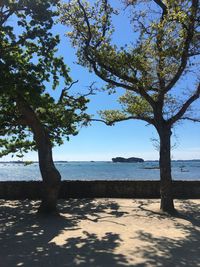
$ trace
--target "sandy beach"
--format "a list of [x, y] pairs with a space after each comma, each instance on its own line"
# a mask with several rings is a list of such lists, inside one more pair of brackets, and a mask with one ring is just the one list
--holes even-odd
[[68, 200], [59, 200], [59, 208], [61, 211], [61, 216], [52, 218], [44, 217], [39, 217], [36, 213], [39, 201], [10, 201], [0, 200], [0, 267], [11, 267], [18, 266], [37, 267], [88, 266], [96, 267], [105, 266], [111, 267], [114, 266], [189, 266], [195, 267], [200, 265], [200, 200], [175, 200], [175, 205], [179, 214], [175, 217], [159, 213], [159, 200], [125, 199], [70, 199]]

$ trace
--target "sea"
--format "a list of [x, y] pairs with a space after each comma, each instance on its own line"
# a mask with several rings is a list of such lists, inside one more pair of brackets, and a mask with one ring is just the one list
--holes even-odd
[[[54, 162], [57, 168], [61, 174], [63, 180], [159, 180], [159, 170], [158, 161], [146, 161], [142, 163], [115, 163], [107, 161], [87, 162], [80, 161], [72, 162]], [[39, 166], [37, 162], [28, 165], [24, 162], [0, 162], [0, 181], [37, 181], [41, 180], [41, 175], [39, 170]], [[200, 180], [200, 160], [193, 160], [189, 161], [172, 161], [172, 174], [173, 180]]]

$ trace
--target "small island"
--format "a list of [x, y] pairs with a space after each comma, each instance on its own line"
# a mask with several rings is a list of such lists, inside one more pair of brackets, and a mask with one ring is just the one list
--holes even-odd
[[116, 163], [116, 162], [129, 163], [133, 163], [144, 162], [144, 159], [140, 158], [133, 157], [127, 158], [119, 157], [115, 157], [117, 158], [112, 158], [112, 161]]

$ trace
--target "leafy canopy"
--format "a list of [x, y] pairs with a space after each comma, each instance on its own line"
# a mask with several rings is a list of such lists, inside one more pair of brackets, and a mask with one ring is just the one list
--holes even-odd
[[[171, 127], [176, 122], [180, 119], [186, 118], [196, 120], [200, 120], [197, 114], [192, 114], [190, 110], [191, 104], [199, 98], [200, 94], [198, 57], [200, 53], [199, 46], [200, 48], [200, 23], [199, 19], [200, 11], [198, 0], [163, 1], [159, 0], [133, 1], [123, 1], [129, 13], [129, 20], [132, 27], [134, 40], [128, 45], [120, 47], [113, 42], [113, 34], [115, 27], [112, 21], [113, 16], [119, 15], [121, 10], [114, 10], [108, 0], [96, 0], [93, 5], [89, 1], [72, 0], [67, 3], [62, 4], [60, 8], [62, 24], [70, 26], [72, 30], [67, 33], [73, 46], [77, 48], [78, 63], [91, 69], [102, 79], [106, 82], [108, 90], [114, 90], [119, 87], [126, 89], [126, 93], [119, 100], [122, 106], [122, 110], [108, 110], [100, 113], [109, 125], [113, 122], [129, 119], [140, 119], [152, 124], [158, 129], [162, 121]], [[189, 78], [193, 80], [189, 92], [184, 86], [183, 80]]]
[[[41, 123], [49, 134], [52, 144], [62, 144], [63, 137], [70, 138], [67, 136], [78, 134], [77, 126], [88, 117], [85, 111], [88, 100], [83, 96], [70, 96], [68, 90], [72, 86], [72, 81], [69, 75], [69, 69], [65, 64], [63, 58], [58, 56], [57, 52], [59, 41], [59, 36], [52, 33], [52, 29], [55, 19], [58, 16], [57, 7], [58, 0], [11, 0], [4, 0], [0, 2], [0, 71], [1, 75], [0, 88], [0, 157], [9, 153], [18, 153], [18, 156], [22, 156], [23, 152], [27, 152], [30, 149], [36, 149], [35, 141], [32, 137], [32, 133], [19, 109], [19, 97], [25, 101], [32, 109]], [[65, 87], [60, 93], [60, 97], [56, 101], [49, 93], [52, 88], [57, 90], [61, 76], [64, 81]], [[46, 88], [50, 89], [47, 92]]]

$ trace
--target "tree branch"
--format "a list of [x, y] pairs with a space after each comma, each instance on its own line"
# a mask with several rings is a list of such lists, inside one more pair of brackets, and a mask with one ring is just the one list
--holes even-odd
[[166, 14], [167, 16], [168, 11], [167, 6], [160, 0], [152, 0], [158, 5], [159, 5], [162, 10], [162, 17], [163, 19]]
[[[105, 81], [115, 86], [119, 87], [142, 94], [143, 97], [147, 100], [150, 105], [154, 108], [155, 104], [154, 100], [152, 99], [150, 95], [147, 94], [144, 88], [135, 88], [137, 87], [138, 79], [135, 77], [133, 78], [121, 73], [117, 70], [107, 65], [103, 62], [101, 60], [97, 55], [94, 60], [90, 55], [90, 49], [88, 48], [94, 49], [96, 48], [90, 45], [90, 44], [92, 37], [92, 35], [90, 27], [90, 23], [86, 12], [84, 7], [80, 2], [80, 0], [78, 0], [79, 7], [80, 7], [83, 12], [85, 22], [86, 22], [89, 34], [87, 41], [85, 43], [84, 54], [86, 58], [87, 61], [91, 64], [96, 75], [98, 76]], [[98, 70], [97, 63], [100, 68], [102, 68], [107, 71], [112, 75], [116, 76], [117, 78], [128, 82], [132, 84], [132, 85], [136, 85], [136, 87], [131, 86], [125, 83], [119, 82], [116, 81], [107, 77]], [[106, 10], [107, 4], [107, 0], [105, 0], [105, 12]], [[104, 34], [103, 32], [104, 36], [106, 32], [106, 27], [104, 29]]]
[[154, 124], [154, 120], [149, 118], [137, 116], [130, 116], [125, 118], [119, 119], [118, 119], [111, 121], [108, 122], [108, 121], [101, 119], [89, 119], [89, 121], [93, 121], [102, 122], [109, 126], [113, 126], [115, 123], [129, 120], [142, 120], [148, 123], [149, 124]]
[[84, 7], [81, 3], [80, 0], [78, 0], [79, 7], [80, 7], [83, 12], [84, 16], [84, 19], [87, 25], [88, 31], [88, 37], [86, 43], [86, 45], [89, 45], [90, 42], [92, 37], [90, 25], [89, 20], [87, 16], [87, 14]]
[[113, 125], [112, 121], [111, 123], [106, 121], [107, 120], [99, 119], [89, 119], [88, 122], [92, 121], [101, 122], [107, 125], [108, 126], [112, 126]]
[[191, 15], [189, 19], [189, 26], [187, 29], [187, 37], [185, 41], [184, 46], [183, 52], [181, 58], [181, 62], [179, 67], [177, 71], [172, 79], [169, 83], [165, 88], [165, 92], [168, 92], [174, 86], [181, 76], [185, 69], [189, 56], [189, 51], [190, 45], [194, 35], [194, 32], [195, 20], [198, 8], [198, 0], [193, 0], [192, 3], [192, 10]]
[[58, 102], [61, 103], [65, 95], [66, 91], [70, 90], [70, 89], [74, 84], [78, 83], [78, 80], [77, 80], [73, 82], [68, 86], [70, 87], [64, 87], [66, 88], [62, 89]]
[[[158, 60], [157, 73], [158, 81], [160, 89], [160, 92], [158, 96], [158, 99], [160, 103], [163, 107], [164, 101], [164, 97], [165, 91], [164, 93], [165, 85], [165, 80], [161, 73], [163, 73], [164, 65], [164, 60], [165, 60], [163, 56], [163, 39], [165, 35], [165, 33], [163, 27], [162, 27], [158, 29], [158, 30], [156, 38], [156, 45], [158, 53]], [[167, 15], [167, 8], [163, 2], [159, 0], [154, 0], [162, 9], [163, 10], [162, 15], [160, 19], [160, 23], [162, 23], [164, 20], [164, 16]]]
[[10, 16], [14, 14], [14, 10], [9, 10], [11, 11], [7, 10], [7, 13], [5, 10], [2, 15], [1, 13], [0, 22], [0, 26], [4, 26], [2, 25], [7, 21]]
[[168, 121], [170, 125], [171, 123], [171, 125], [181, 118], [187, 110], [190, 105], [196, 100], [200, 97], [200, 83], [199, 83], [196, 91], [182, 106], [180, 110], [170, 119]]
[[[127, 80], [124, 76], [124, 79], [128, 82], [133, 84], [131, 85], [129, 85], [124, 83], [118, 82], [105, 76], [99, 71], [97, 67], [97, 63], [99, 65], [99, 61], [97, 62], [91, 59], [88, 51], [89, 44], [86, 48], [85, 46], [85, 54], [86, 58], [92, 66], [95, 73], [98, 76], [105, 81], [115, 86], [123, 88], [134, 92], [139, 93], [143, 96], [152, 107], [153, 109], [155, 105], [155, 103], [153, 99], [152, 99], [150, 95], [146, 93], [146, 91], [142, 88], [134, 88], [134, 86], [133, 86], [136, 81], [132, 80]], [[117, 73], [113, 72], [114, 71], [110, 68], [108, 68], [106, 69], [106, 66], [102, 66], [102, 67], [107, 70], [112, 74], [122, 79], [123, 77], [118, 76]], [[101, 64], [100, 66], [101, 68]]]
[[100, 78], [106, 82], [107, 82], [115, 86], [123, 88], [129, 90], [133, 91], [133, 88], [131, 86], [124, 83], [118, 82], [103, 75], [101, 73], [98, 69], [96, 65], [96, 62], [91, 61], [89, 57], [87, 58], [90, 63], [92, 66], [96, 75], [100, 77]]
[[108, 1], [106, 0], [104, 0], [104, 11], [106, 15], [106, 18], [104, 23], [102, 27], [102, 33], [101, 37], [102, 37], [99, 41], [95, 46], [96, 49], [100, 44], [101, 44], [104, 37], [105, 37], [107, 28], [108, 20], [108, 12], [107, 14]]
[[86, 97], [91, 95], [95, 95], [95, 91], [99, 90], [97, 88], [93, 88], [93, 87], [96, 82], [92, 82], [92, 83], [89, 87], [88, 85], [89, 91], [89, 92], [85, 94], [80, 94], [81, 97]]
[[200, 122], [200, 117], [199, 119], [197, 118], [186, 117], [183, 117], [179, 119], [182, 120], [187, 120], [195, 122]]

